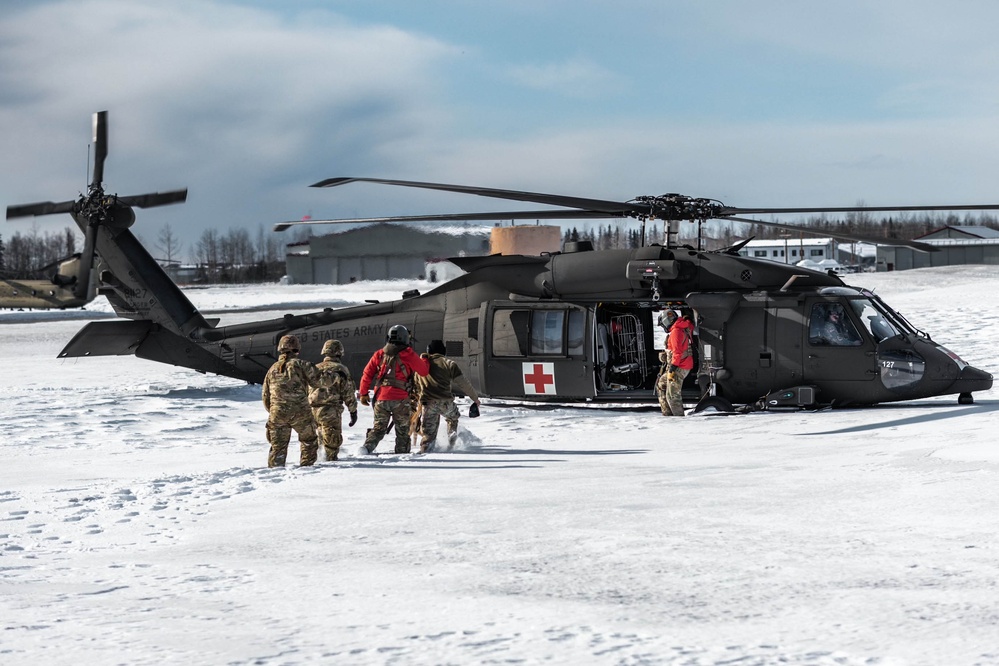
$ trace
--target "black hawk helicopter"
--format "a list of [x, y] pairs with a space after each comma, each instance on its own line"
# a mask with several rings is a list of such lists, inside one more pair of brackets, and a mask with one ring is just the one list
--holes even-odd
[[[494, 256], [452, 258], [467, 273], [424, 294], [407, 293], [398, 301], [368, 304], [227, 326], [205, 319], [128, 230], [134, 218], [124, 197], [115, 199], [109, 213], [102, 194], [92, 206], [38, 204], [14, 209], [25, 214], [71, 212], [99, 258], [99, 288], [123, 320], [88, 323], [64, 348], [59, 357], [129, 355], [258, 383], [276, 358], [276, 342], [285, 334], [298, 336], [304, 358], [318, 359], [323, 341], [341, 339], [349, 351], [343, 360], [357, 377], [372, 351], [382, 346], [388, 328], [402, 323], [420, 340], [444, 340], [448, 352], [483, 397], [563, 402], [651, 402], [659, 368], [655, 323], [666, 308], [696, 313], [700, 372], [685, 385], [685, 399], [701, 409], [732, 410], [735, 405], [763, 408], [805, 408], [820, 405], [858, 405], [957, 394], [961, 403], [972, 402], [972, 392], [991, 389], [992, 375], [970, 366], [913, 326], [872, 292], [848, 286], [835, 275], [738, 255], [739, 246], [710, 252], [676, 244], [678, 223], [723, 218], [749, 222], [748, 214], [866, 211], [996, 209], [999, 205], [836, 208], [733, 208], [711, 200], [668, 194], [619, 202], [509, 190], [370, 178], [333, 178], [313, 185], [326, 188], [364, 181], [559, 206], [563, 209], [310, 221], [314, 224], [477, 220], [629, 218], [664, 221], [666, 242], [628, 250], [594, 250], [585, 243], [567, 244], [563, 251], [539, 256]], [[897, 244], [932, 252], [932, 246], [910, 241], [852, 237], [848, 239]], [[840, 314], [842, 339], [831, 337], [826, 325], [833, 310]]]

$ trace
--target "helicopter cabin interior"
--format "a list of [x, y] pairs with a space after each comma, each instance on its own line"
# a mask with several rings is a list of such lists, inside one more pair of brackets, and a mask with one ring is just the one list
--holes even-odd
[[[686, 305], [682, 302], [658, 303], [612, 303], [580, 304], [540, 302], [493, 301], [486, 306], [485, 322], [489, 322], [486, 349], [488, 360], [480, 369], [484, 374], [479, 381], [493, 394], [523, 394], [528, 398], [557, 400], [561, 398], [594, 398], [608, 400], [642, 397], [654, 400], [653, 391], [662, 366], [658, 356], [665, 346], [665, 332], [655, 324], [660, 314], [667, 306], [679, 312]], [[691, 373], [684, 385], [684, 393], [696, 400], [699, 395], [696, 373]], [[698, 347], [696, 336], [693, 343], [696, 363]]]

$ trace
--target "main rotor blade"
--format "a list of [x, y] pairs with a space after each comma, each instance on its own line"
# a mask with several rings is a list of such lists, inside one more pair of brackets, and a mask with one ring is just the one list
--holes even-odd
[[8, 206], [6, 213], [6, 219], [43, 215], [65, 213], [69, 213], [73, 211], [76, 201], [57, 202], [45, 201], [31, 204]]
[[93, 137], [95, 157], [92, 183], [91, 188], [98, 186], [103, 182], [104, 164], [107, 154], [107, 111], [102, 111], [93, 114]]
[[908, 247], [925, 252], [937, 252], [940, 248], [936, 246], [916, 241], [843, 234], [824, 230], [745, 218], [731, 216], [724, 219], [785, 229], [816, 236], [825, 236], [853, 242], [861, 242], [879, 245], [901, 246]]
[[882, 212], [900, 212], [981, 210], [999, 210], [999, 204], [986, 204], [982, 205], [943, 205], [921, 206], [865, 206], [814, 208], [738, 208], [725, 206], [721, 208], [720, 217], [727, 217], [731, 215], [763, 214], [802, 213]]
[[307, 225], [376, 223], [407, 223], [473, 221], [492, 221], [520, 219], [603, 219], [624, 216], [615, 214], [584, 210], [544, 210], [540, 211], [521, 211], [468, 213], [408, 216], [396, 216], [369, 218], [316, 219], [280, 222], [274, 225], [273, 231], [283, 231], [293, 226]]
[[353, 182], [366, 182], [470, 194], [487, 197], [575, 208], [611, 214], [615, 216], [623, 216], [647, 214], [650, 210], [650, 205], [631, 202], [621, 202], [521, 191], [458, 185], [372, 178], [337, 177], [324, 180], [312, 185], [312, 187], [334, 187]]
[[161, 193], [151, 193], [147, 194], [118, 197], [119, 201], [127, 205], [142, 208], [146, 208], [182, 202], [186, 201], [187, 195], [187, 188]]

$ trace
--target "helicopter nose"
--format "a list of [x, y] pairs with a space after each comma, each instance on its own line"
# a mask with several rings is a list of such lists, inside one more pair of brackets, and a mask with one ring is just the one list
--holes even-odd
[[993, 385], [993, 375], [982, 370], [969, 366], [965, 366], [961, 371], [952, 388], [962, 393], [977, 391], [983, 391], [991, 389]]

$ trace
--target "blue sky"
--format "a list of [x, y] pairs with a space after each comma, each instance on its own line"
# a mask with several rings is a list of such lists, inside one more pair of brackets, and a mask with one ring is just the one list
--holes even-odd
[[[328, 176], [364, 176], [436, 181], [624, 200], [643, 194], [678, 192], [744, 207], [983, 203], [999, 202], [999, 44], [994, 37], [999, 5], [993, 2], [777, 2], [633, 0], [598, 1], [370, 0], [202, 1], [76, 0], [0, 3], [0, 205], [74, 198], [85, 186], [91, 113], [109, 110], [111, 151], [105, 168], [107, 191], [128, 194], [189, 187], [187, 204], [140, 212], [135, 231], [150, 245], [165, 223], [191, 243], [206, 229], [261, 228], [286, 219], [511, 209], [510, 203], [362, 184], [324, 191], [306, 187]], [[64, 228], [70, 218], [44, 217], [36, 221], [39, 230]], [[0, 234], [31, 230], [29, 222], [7, 223]]]

